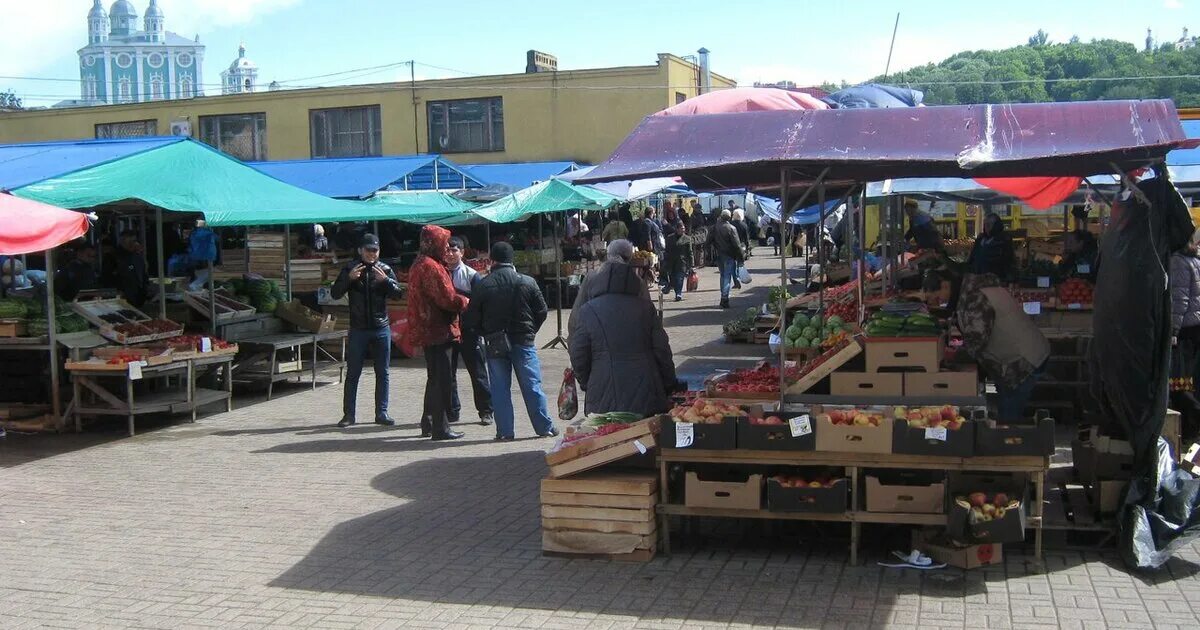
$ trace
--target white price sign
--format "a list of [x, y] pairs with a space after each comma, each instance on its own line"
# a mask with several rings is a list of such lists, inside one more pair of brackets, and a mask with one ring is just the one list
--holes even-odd
[[792, 437], [801, 437], [812, 433], [811, 419], [809, 415], [805, 414], [789, 419], [789, 426]]
[[207, 337], [201, 337], [201, 353], [207, 353], [212, 351], [212, 345], [211, 338]]
[[1082, 304], [1078, 303], [1072, 303], [1068, 305], [1068, 309], [1071, 310], [1081, 310], [1082, 308]]
[[148, 365], [146, 361], [134, 361], [127, 364], [129, 379], [132, 380], [141, 380], [143, 376], [142, 370], [143, 366]]
[[1050, 277], [1041, 276], [1037, 278], [1037, 286], [1040, 288], [1050, 288]]
[[928, 440], [933, 440], [945, 442], [947, 439], [947, 429], [944, 427], [930, 427], [925, 429], [925, 438]]
[[640, 454], [645, 455], [648, 451], [647, 447], [639, 440], [635, 440], [633, 443], [635, 447], [639, 452]]
[[1024, 312], [1028, 315], [1041, 315], [1041, 302], [1023, 302], [1023, 308]]
[[694, 424], [687, 422], [677, 422], [675, 425], [675, 448], [685, 448], [691, 446], [694, 442]]

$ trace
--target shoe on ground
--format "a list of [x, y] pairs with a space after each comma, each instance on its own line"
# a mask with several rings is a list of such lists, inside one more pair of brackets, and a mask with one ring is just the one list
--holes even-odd
[[386, 415], [375, 419], [375, 423], [379, 425], [388, 426], [395, 426], [396, 423], [395, 420], [390, 417]]
[[513, 441], [515, 440], [515, 436], [495, 436], [497, 437], [493, 437], [494, 441]]
[[431, 436], [433, 441], [442, 441], [459, 439], [465, 436], [460, 432], [450, 431], [442, 435]]
[[494, 415], [491, 413], [486, 413], [480, 415], [480, 425], [485, 426], [491, 426], [494, 422]]
[[674, 299], [675, 302], [679, 302], [683, 301], [684, 298], [680, 295], [676, 295]]
[[420, 437], [424, 438], [428, 438], [432, 436], [432, 432], [431, 431], [422, 429], [420, 436]]
[[345, 428], [354, 425], [357, 421], [352, 417], [348, 416], [344, 416], [336, 425], [341, 428]]
[[728, 298], [723, 298], [720, 300], [719, 307], [725, 309], [726, 309], [730, 307]]
[[558, 437], [559, 433], [556, 428], [551, 428], [548, 432], [544, 433], [538, 433], [538, 437], [544, 438], [553, 437]]

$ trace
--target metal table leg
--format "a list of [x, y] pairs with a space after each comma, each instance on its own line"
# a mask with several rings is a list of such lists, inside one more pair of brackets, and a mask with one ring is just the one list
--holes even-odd
[[[658, 514], [660, 535], [663, 547], [662, 550], [665, 555], [671, 555], [670, 536], [670, 516], [665, 513]], [[660, 504], [666, 506], [670, 501], [668, 485], [668, 464], [660, 459], [659, 463], [660, 471]]]
[[125, 378], [127, 389], [127, 400], [126, 400], [128, 416], [128, 428], [129, 436], [132, 437], [135, 435], [135, 412], [134, 414], [135, 405], [133, 381], [127, 374]]
[[318, 343], [315, 334], [312, 341], [312, 363], [311, 370], [312, 374], [311, 381], [312, 379], [311, 388], [312, 390], [316, 390], [317, 380]]
[[232, 359], [224, 363], [224, 370], [225, 390], [229, 395], [226, 399], [226, 404], [227, 412], [233, 411], [232, 398], [233, 385], [232, 372], [233, 361]]
[[272, 399], [273, 391], [274, 378], [277, 368], [277, 361], [279, 349], [275, 348], [271, 354], [271, 358], [268, 381], [268, 401]]
[[81, 420], [81, 415], [78, 409], [79, 405], [82, 401], [82, 391], [80, 379], [85, 377], [76, 374], [72, 374], [73, 401], [72, 406], [72, 413], [76, 432], [79, 433], [82, 431]]

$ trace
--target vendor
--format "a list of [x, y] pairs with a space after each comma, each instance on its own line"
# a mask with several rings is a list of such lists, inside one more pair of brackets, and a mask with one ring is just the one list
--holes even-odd
[[974, 246], [967, 260], [968, 271], [973, 274], [992, 274], [1006, 282], [1012, 280], [1015, 269], [1014, 251], [1011, 236], [1006, 232], [1004, 224], [999, 215], [993, 212], [986, 215], [984, 222], [984, 231], [976, 237]]
[[89, 245], [83, 244], [74, 249], [74, 255], [59, 272], [56, 287], [56, 291], [61, 298], [68, 301], [74, 300], [81, 291], [94, 290], [99, 288], [98, 276], [96, 264], [96, 250]]
[[117, 283], [117, 287], [126, 301], [136, 308], [141, 308], [146, 302], [148, 295], [148, 280], [147, 269], [143, 246], [138, 240], [136, 232], [130, 230], [121, 232], [116, 257], [115, 271]]
[[937, 230], [932, 217], [928, 212], [922, 211], [915, 200], [907, 199], [904, 203], [904, 211], [908, 217], [910, 226], [904, 237], [906, 241], [913, 241], [915, 246], [920, 249], [933, 250], [942, 250], [943, 246], [941, 234]]
[[[1021, 422], [1025, 417], [1024, 412], [1035, 385], [1040, 378], [1050, 355], [1050, 346], [1043, 333], [994, 274], [968, 274], [962, 280], [956, 309], [953, 314], [964, 338], [964, 350], [995, 383], [998, 391], [997, 419], [1003, 423]], [[950, 300], [953, 285], [940, 272], [930, 271], [926, 276], [924, 286], [926, 303], [938, 308]]]
[[1060, 264], [1060, 269], [1067, 274], [1089, 277], [1094, 277], [1099, 252], [1097, 239], [1088, 228], [1088, 216], [1086, 207], [1077, 207], [1072, 210], [1075, 221], [1075, 229], [1067, 233], [1064, 240], [1064, 254]]

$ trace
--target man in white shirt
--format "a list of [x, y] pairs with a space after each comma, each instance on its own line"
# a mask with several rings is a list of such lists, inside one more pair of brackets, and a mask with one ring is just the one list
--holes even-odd
[[[453, 345], [451, 363], [454, 368], [451, 375], [456, 375], [460, 356], [468, 372], [472, 386], [474, 402], [482, 425], [491, 425], [493, 421], [493, 411], [487, 366], [482, 353], [481, 341], [479, 337], [464, 330], [461, 341]], [[478, 279], [478, 273], [462, 261], [466, 242], [460, 237], [452, 237], [449, 241], [449, 249], [445, 262], [456, 292], [469, 297], [474, 284]], [[450, 422], [457, 422], [460, 418], [461, 408], [456, 377], [450, 388], [453, 394], [450, 416]]]

